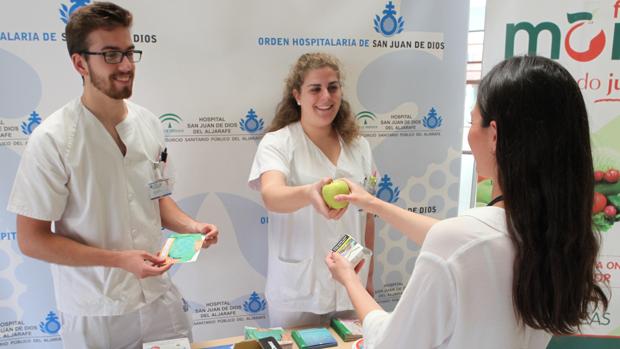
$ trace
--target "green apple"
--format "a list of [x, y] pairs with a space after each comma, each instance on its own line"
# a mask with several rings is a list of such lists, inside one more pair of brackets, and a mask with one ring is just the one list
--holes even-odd
[[336, 201], [335, 196], [342, 194], [349, 194], [350, 190], [347, 184], [344, 180], [340, 179], [336, 179], [330, 183], [323, 186], [322, 189], [322, 195], [325, 202], [330, 208], [335, 209], [339, 209], [347, 207], [348, 203], [347, 201]]

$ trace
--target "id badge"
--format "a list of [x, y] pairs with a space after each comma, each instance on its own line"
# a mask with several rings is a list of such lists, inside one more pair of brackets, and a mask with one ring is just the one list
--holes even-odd
[[149, 190], [149, 195], [151, 200], [159, 199], [166, 196], [171, 195], [171, 184], [169, 178], [161, 178], [163, 179], [158, 179], [148, 184]]

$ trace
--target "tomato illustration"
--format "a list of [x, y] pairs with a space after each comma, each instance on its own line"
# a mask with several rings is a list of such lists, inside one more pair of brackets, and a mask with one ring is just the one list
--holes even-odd
[[603, 179], [605, 173], [602, 171], [594, 171], [594, 178], [595, 182], [601, 182]]
[[596, 192], [594, 194], [594, 201], [592, 211], [594, 213], [598, 213], [604, 210], [607, 204], [607, 199], [603, 194]]
[[617, 183], [620, 177], [620, 173], [618, 170], [614, 169], [609, 169], [604, 175], [604, 180], [609, 183]]
[[613, 206], [611, 205], [609, 205], [605, 207], [604, 212], [606, 216], [610, 218], [614, 218], [615, 217], [617, 213], [617, 209]]

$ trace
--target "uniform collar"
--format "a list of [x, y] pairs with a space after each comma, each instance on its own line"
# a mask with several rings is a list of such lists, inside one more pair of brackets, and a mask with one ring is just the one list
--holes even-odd
[[473, 208], [466, 211], [461, 214], [463, 216], [467, 216], [472, 217], [484, 223], [493, 229], [499, 232], [503, 233], [507, 233], [506, 215], [504, 208], [493, 206], [489, 207], [483, 207]]

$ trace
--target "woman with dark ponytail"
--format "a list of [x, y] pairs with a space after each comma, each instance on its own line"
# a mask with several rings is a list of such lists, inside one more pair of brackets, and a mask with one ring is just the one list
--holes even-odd
[[380, 217], [422, 246], [413, 274], [394, 311], [387, 314], [365, 291], [353, 269], [339, 254], [327, 255], [326, 262], [335, 279], [344, 285], [363, 324], [366, 348], [545, 348], [552, 334], [564, 335], [576, 333], [596, 307], [607, 308], [608, 298], [601, 287], [595, 283], [595, 264], [599, 248], [599, 235], [592, 230], [593, 172], [587, 112], [579, 87], [568, 71], [557, 63], [543, 57], [525, 56], [508, 59], [495, 66], [481, 82], [468, 138], [479, 174], [493, 179], [493, 199], [488, 207], [472, 209], [455, 218], [439, 221], [412, 213], [368, 195], [362, 188], [350, 182], [353, 193], [336, 198], [349, 201]]

